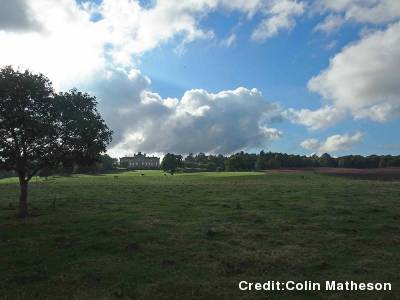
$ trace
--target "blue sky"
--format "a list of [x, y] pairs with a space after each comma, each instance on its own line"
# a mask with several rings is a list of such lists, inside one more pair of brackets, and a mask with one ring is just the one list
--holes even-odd
[[[64, 0], [57, 4], [48, 0], [21, 0], [14, 2], [6, 0], [7, 18], [0, 21], [1, 65], [9, 64], [42, 72], [52, 79], [57, 89], [66, 89], [77, 86], [94, 94], [100, 99], [100, 108], [110, 126], [116, 133], [109, 152], [117, 156], [136, 151], [159, 153], [172, 152], [189, 152], [230, 153], [241, 150], [254, 151], [265, 150], [304, 154], [329, 152], [333, 155], [356, 154], [398, 154], [400, 150], [398, 138], [400, 109], [400, 78], [397, 72], [400, 62], [400, 3], [395, 0], [368, 1], [348, 0], [341, 1], [261, 0], [244, 1], [204, 0], [197, 1], [187, 0], [174, 4], [170, 1], [97, 0], [92, 2], [84, 1]], [[26, 41], [36, 44], [28, 53], [19, 48]]]
[[[329, 65], [329, 59], [348, 44], [359, 39], [359, 35], [364, 25], [349, 24], [337, 32], [329, 35], [313, 32], [313, 28], [320, 22], [322, 18], [304, 18], [299, 19], [295, 28], [263, 43], [254, 43], [249, 38], [252, 29], [257, 20], [241, 26], [237, 31], [237, 41], [232, 47], [222, 47], [215, 41], [200, 41], [187, 46], [183, 55], [175, 53], [176, 43], [172, 42], [143, 56], [140, 65], [142, 71], [152, 79], [154, 89], [164, 97], [180, 97], [187, 89], [200, 88], [213, 92], [234, 88], [238, 86], [256, 87], [271, 101], [275, 101], [286, 107], [318, 109], [325, 100], [319, 95], [308, 90], [307, 81]], [[394, 138], [400, 129], [400, 122], [394, 121], [382, 124], [365, 120], [353, 121], [351, 118], [340, 122], [333, 128], [310, 133], [306, 128], [284, 122], [276, 126], [285, 133], [285, 138], [275, 142], [267, 148], [273, 151], [306, 154], [310, 152], [298, 146], [305, 137], [323, 139], [339, 132], [360, 131], [366, 133], [363, 141], [351, 148], [337, 153], [337, 155], [352, 153], [367, 155], [375, 153], [384, 154], [389, 153], [398, 154], [400, 150], [400, 141], [396, 148]], [[232, 28], [240, 22], [240, 15], [212, 14], [203, 22], [203, 26], [213, 28], [220, 40], [230, 35]], [[336, 43], [332, 49], [325, 49], [330, 42]]]

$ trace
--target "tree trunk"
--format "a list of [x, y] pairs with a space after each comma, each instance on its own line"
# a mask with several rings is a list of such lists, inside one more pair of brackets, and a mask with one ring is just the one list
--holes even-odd
[[25, 178], [20, 176], [19, 180], [20, 182], [20, 191], [19, 208], [18, 217], [22, 218], [26, 218], [28, 215], [28, 207], [27, 203], [28, 189], [28, 182]]

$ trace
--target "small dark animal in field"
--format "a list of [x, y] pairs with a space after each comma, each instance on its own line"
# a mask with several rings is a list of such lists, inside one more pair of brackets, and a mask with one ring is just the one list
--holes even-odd
[[304, 174], [303, 176], [301, 176], [302, 179], [306, 179], [305, 178]]
[[118, 179], [120, 177], [118, 176], [114, 176], [114, 179]]
[[141, 176], [145, 176], [146, 175], [142, 173]]
[[164, 176], [167, 176], [167, 174], [164, 174]]

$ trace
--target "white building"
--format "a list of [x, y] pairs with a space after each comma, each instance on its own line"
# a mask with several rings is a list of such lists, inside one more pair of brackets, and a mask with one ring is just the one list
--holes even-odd
[[147, 155], [140, 152], [131, 157], [124, 157], [120, 158], [120, 165], [127, 168], [132, 169], [159, 169], [160, 167], [160, 159], [161, 158], [152, 156], [151, 157], [145, 156]]

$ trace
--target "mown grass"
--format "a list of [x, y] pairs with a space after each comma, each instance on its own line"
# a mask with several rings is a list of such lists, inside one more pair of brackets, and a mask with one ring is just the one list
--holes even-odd
[[[155, 171], [93, 176], [52, 177], [48, 179], [33, 180], [30, 189], [31, 217], [24, 221], [15, 219], [18, 192], [17, 179], [0, 179], [0, 296], [6, 299], [252, 299], [257, 298], [284, 299], [391, 299], [400, 298], [399, 286], [400, 246], [400, 182], [362, 181], [324, 176], [311, 173], [275, 174], [253, 173], [207, 173], [167, 176]], [[369, 282], [391, 282], [393, 291], [380, 293], [364, 292], [279, 292], [244, 292], [237, 289], [240, 280], [263, 282], [268, 280], [321, 281], [327, 280]]]

